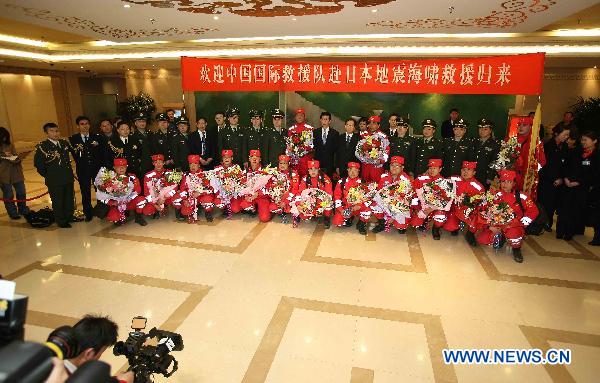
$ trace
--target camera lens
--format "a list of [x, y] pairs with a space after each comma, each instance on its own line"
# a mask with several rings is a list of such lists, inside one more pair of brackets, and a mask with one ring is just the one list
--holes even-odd
[[69, 326], [63, 326], [54, 330], [49, 336], [45, 345], [52, 350], [59, 359], [71, 359], [79, 354], [79, 349], [77, 340], [73, 328]]

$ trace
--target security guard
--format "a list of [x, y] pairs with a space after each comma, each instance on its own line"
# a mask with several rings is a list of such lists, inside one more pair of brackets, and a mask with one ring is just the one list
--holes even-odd
[[74, 181], [69, 154], [70, 149], [70, 145], [68, 141], [60, 138], [60, 132], [58, 126], [54, 123], [47, 123], [42, 127], [47, 136], [47, 139], [37, 144], [34, 159], [34, 165], [39, 173], [44, 179], [50, 195], [55, 220], [58, 226], [62, 228], [72, 228], [69, 222], [73, 220], [74, 204]]
[[454, 122], [453, 129], [454, 137], [443, 139], [443, 143], [442, 147], [443, 155], [442, 157], [443, 163], [442, 175], [447, 178], [452, 176], [456, 176], [460, 175], [463, 161], [467, 161], [472, 154], [474, 143], [472, 139], [465, 136], [469, 123], [462, 118], [460, 118]]
[[243, 149], [244, 156], [245, 158], [244, 163], [244, 167], [247, 167], [250, 150], [260, 150], [263, 132], [262, 123], [262, 113], [257, 110], [251, 110], [249, 114], [251, 119], [251, 126], [244, 130]]
[[[440, 158], [442, 154], [442, 142], [434, 136], [437, 126], [436, 120], [430, 119], [425, 119], [422, 123], [423, 133], [423, 137], [416, 140], [415, 155], [415, 162], [413, 174], [416, 177], [425, 173], [428, 168], [429, 159], [434, 158]], [[407, 167], [406, 171], [411, 171]]]
[[479, 139], [476, 139], [473, 146], [473, 153], [471, 156], [471, 161], [477, 161], [477, 163], [475, 178], [488, 189], [496, 176], [496, 171], [490, 168], [490, 164], [497, 159], [500, 149], [500, 144], [493, 136], [493, 122], [486, 118], [483, 118], [478, 121]]
[[[398, 117], [396, 120], [397, 126], [396, 130], [390, 130], [390, 135], [389, 139], [390, 143], [390, 158], [394, 156], [399, 156], [404, 158], [405, 167], [410, 175], [414, 176], [413, 172], [415, 159], [416, 139], [408, 134], [409, 126], [408, 120], [402, 117]], [[387, 167], [389, 169], [389, 163]]]
[[279, 156], [286, 153], [286, 144], [287, 130], [282, 126], [283, 124], [284, 113], [279, 109], [274, 109], [271, 113], [273, 125], [265, 130], [262, 139], [261, 147], [262, 163], [265, 166], [269, 165], [275, 167], [279, 161]]
[[188, 156], [191, 154], [190, 149], [190, 144], [189, 129], [190, 123], [186, 116], [181, 116], [177, 121], [177, 126], [178, 132], [171, 140], [171, 150], [173, 154], [174, 162], [174, 166], [186, 172], [189, 170]]
[[246, 159], [243, 155], [244, 133], [239, 124], [239, 111], [237, 108], [233, 108], [227, 111], [228, 124], [225, 128], [220, 130], [218, 134], [218, 147], [224, 150], [229, 150], [233, 151], [233, 163], [242, 166]]
[[169, 129], [169, 120], [166, 113], [159, 113], [156, 117], [158, 128], [158, 130], [149, 133], [148, 135], [150, 147], [150, 153], [153, 155], [158, 154], [162, 154], [164, 158], [164, 164], [165, 168], [172, 169], [174, 166], [174, 160], [171, 148], [171, 139], [178, 131], [172, 133]]
[[140, 171], [135, 173], [138, 179], [142, 179], [145, 174], [153, 168], [151, 157], [149, 135], [149, 131], [147, 128], [148, 118], [142, 111], [135, 116], [133, 120], [135, 128], [132, 130], [131, 138], [140, 148]]

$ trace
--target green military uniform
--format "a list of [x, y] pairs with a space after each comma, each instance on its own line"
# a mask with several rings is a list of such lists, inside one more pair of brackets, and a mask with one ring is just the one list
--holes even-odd
[[65, 139], [59, 139], [56, 144], [48, 139], [39, 143], [36, 147], [34, 158], [34, 165], [41, 176], [45, 178], [45, 183], [48, 189], [52, 203], [52, 207], [56, 223], [60, 226], [65, 226], [72, 220], [74, 209], [74, 179], [69, 155], [70, 149], [70, 144]]
[[[189, 170], [188, 155], [191, 154], [190, 139], [189, 133], [187, 134], [183, 134], [178, 131], [176, 135], [172, 137], [171, 142], [171, 151], [172, 151], [175, 164], [175, 167], [187, 172]], [[187, 124], [189, 130], [189, 122], [186, 117], [182, 117], [178, 119], [177, 124]]]
[[[400, 137], [397, 130], [394, 131], [390, 130], [389, 143], [390, 141], [390, 158], [393, 156], [402, 156], [405, 161], [404, 165], [407, 172], [413, 172], [415, 160], [416, 140], [414, 137], [408, 135], [408, 131], [404, 136]], [[408, 127], [408, 122], [400, 116], [397, 120], [398, 125], [400, 125]], [[387, 163], [385, 168], [389, 169], [389, 163]]]
[[[249, 150], [260, 150], [261, 148], [262, 136], [264, 131], [263, 128], [256, 128], [251, 126], [244, 130], [243, 150], [242, 148], [244, 158], [245, 158], [244, 162], [247, 162], [249, 157]], [[250, 113], [250, 118], [257, 117], [262, 117], [260, 112], [253, 109]]]
[[[218, 145], [219, 151], [226, 150], [233, 150], [233, 163], [242, 166], [244, 162], [248, 162], [248, 156], [245, 156], [243, 151], [244, 147], [244, 132], [240, 125], [234, 126], [228, 124], [225, 128], [221, 129], [218, 134]], [[239, 115], [237, 107], [227, 111], [227, 118]]]
[[[442, 175], [447, 178], [451, 176], [455, 176], [460, 175], [463, 161], [469, 160], [472, 153], [474, 141], [471, 138], [464, 136], [458, 141], [455, 137], [442, 139], [442, 149], [443, 153], [442, 158], [443, 162]], [[454, 122], [454, 128], [461, 127], [466, 129], [468, 127], [468, 123], [463, 119], [461, 118]]]
[[[287, 130], [283, 126], [279, 132], [273, 127], [265, 128], [262, 138], [261, 149], [262, 162], [263, 166], [270, 165], [274, 167], [278, 166], [279, 160], [279, 156], [286, 153], [286, 144]], [[272, 117], [279, 117], [283, 118], [284, 116], [283, 112], [276, 108], [272, 113]]]
[[[174, 135], [178, 133], [178, 129], [176, 132], [169, 131], [169, 129], [165, 132], [159, 130], [149, 133], [148, 136], [150, 148], [150, 155], [161, 154], [164, 156], [166, 168], [174, 168], [174, 164], [169, 162], [174, 160], [172, 150], [171, 140]], [[156, 121], [169, 121], [165, 113], [161, 113], [157, 115]]]
[[[471, 161], [477, 161], [475, 178], [487, 188], [491, 185], [487, 182], [494, 179], [497, 171], [489, 167], [498, 157], [500, 149], [500, 143], [492, 137], [490, 137], [485, 140], [478, 139], [474, 140], [471, 157]], [[486, 126], [493, 130], [493, 123], [485, 118], [478, 121], [478, 126], [481, 127]]]
[[[416, 177], [426, 172], [428, 168], [428, 161], [432, 158], [441, 158], [442, 154], [442, 142], [438, 139], [434, 137], [427, 139], [423, 137], [416, 139], [415, 152], [415, 162], [413, 174]], [[428, 127], [436, 128], [437, 126], [436, 122], [431, 119], [425, 119], [422, 124], [423, 128]], [[408, 172], [411, 169], [407, 169]]]

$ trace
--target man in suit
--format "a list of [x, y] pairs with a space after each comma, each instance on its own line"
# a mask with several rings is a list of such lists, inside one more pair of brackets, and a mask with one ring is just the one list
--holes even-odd
[[81, 194], [83, 210], [86, 217], [85, 220], [89, 222], [93, 219], [91, 199], [91, 187], [98, 172], [102, 164], [102, 151], [101, 138], [98, 134], [90, 133], [90, 121], [88, 117], [84, 116], [80, 116], [76, 118], [76, 124], [80, 132], [73, 135], [68, 138], [71, 146], [71, 152], [76, 164], [76, 172]]
[[345, 133], [340, 135], [338, 140], [335, 158], [335, 168], [341, 179], [347, 177], [348, 163], [351, 162], [358, 162], [355, 155], [356, 147], [361, 136], [355, 131], [356, 120], [350, 118], [345, 121]]
[[117, 134], [114, 134], [108, 142], [104, 155], [104, 163], [114, 163], [114, 158], [125, 158], [127, 161], [127, 173], [131, 173], [136, 174], [141, 173], [140, 164], [141, 166], [141, 155], [142, 149], [139, 144], [130, 134], [129, 124], [123, 120], [117, 121]]
[[219, 165], [222, 161], [222, 157], [221, 154], [223, 149], [222, 146], [222, 136], [224, 131], [226, 127], [225, 118], [225, 113], [222, 111], [218, 111], [214, 113], [215, 126], [210, 126], [206, 129], [213, 134], [216, 139], [215, 144], [215, 150], [214, 154], [216, 155], [215, 159], [216, 163], [213, 166]]
[[190, 134], [189, 138], [191, 154], [200, 155], [200, 163], [204, 170], [209, 170], [214, 168], [214, 159], [217, 158], [216, 149], [216, 129], [207, 129], [207, 119], [201, 116], [197, 118], [196, 125], [197, 130]]
[[320, 120], [321, 126], [314, 131], [313, 139], [315, 152], [314, 158], [319, 161], [324, 172], [326, 174], [331, 178], [333, 176], [335, 165], [334, 160], [339, 134], [336, 130], [330, 127], [331, 121], [331, 114], [328, 112], [322, 112], [320, 115]]
[[135, 173], [138, 179], [142, 179], [145, 174], [153, 168], [151, 160], [149, 133], [147, 126], [148, 118], [142, 111], [134, 117], [134, 128], [130, 138], [135, 141], [140, 148], [140, 171]]
[[382, 128], [382, 131], [388, 136], [392, 136], [396, 134], [396, 132], [398, 125], [398, 121], [399, 115], [396, 113], [391, 113], [388, 120], [389, 124], [390, 125], [386, 128]]
[[451, 138], [455, 135], [453, 130], [455, 123], [459, 118], [459, 113], [458, 109], [454, 108], [450, 110], [450, 118], [447, 120], [443, 121], [441, 129], [441, 133], [442, 139], [447, 138]]
[[262, 137], [261, 151], [262, 159], [262, 164], [265, 166], [269, 165], [273, 167], [277, 166], [279, 162], [279, 156], [286, 153], [286, 144], [287, 130], [282, 127], [284, 114], [280, 109], [275, 109], [271, 112], [273, 125], [272, 127], [266, 128]]
[[68, 141], [60, 138], [60, 132], [57, 124], [53, 123], [47, 123], [42, 127], [47, 136], [47, 139], [37, 144], [34, 159], [34, 165], [37, 171], [44, 179], [49, 192], [52, 204], [52, 208], [57, 225], [62, 228], [72, 228], [69, 222], [73, 221], [74, 203], [74, 181], [69, 154], [70, 150], [70, 145]]

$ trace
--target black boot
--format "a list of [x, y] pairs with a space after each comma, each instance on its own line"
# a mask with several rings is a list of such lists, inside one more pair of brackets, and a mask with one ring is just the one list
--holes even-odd
[[598, 227], [594, 227], [594, 236], [591, 242], [588, 243], [589, 245], [594, 246], [600, 246], [600, 228]]
[[213, 219], [212, 212], [205, 210], [205, 217], [208, 223], [209, 222], [213, 222]]
[[440, 240], [441, 238], [440, 228], [434, 226], [432, 229], [432, 235], [434, 240]]
[[147, 223], [143, 215], [139, 213], [136, 213], [135, 216], [135, 222], [139, 224], [141, 226], [146, 226], [147, 224]]
[[160, 214], [161, 213], [158, 212], [154, 213], [152, 217], [153, 219], [157, 219], [160, 218]]
[[400, 234], [404, 234], [406, 233], [406, 229], [398, 229], [398, 233]]
[[180, 210], [176, 210], [175, 216], [176, 216], [177, 221], [185, 221], [186, 219], [187, 218], [182, 215]]
[[379, 219], [377, 224], [372, 230], [373, 233], [377, 233], [381, 232], [385, 230], [385, 220], [383, 219]]
[[518, 263], [522, 263], [523, 261], [523, 257], [520, 248], [514, 248], [512, 249], [513, 255], [513, 259]]
[[451, 236], [458, 236], [459, 232], [459, 230], [453, 230], [455, 231], [451, 231]]
[[470, 246], [476, 247], [477, 245], [477, 244], [474, 233], [470, 232], [472, 231], [467, 231], [467, 234], [466, 232], [465, 237]]
[[349, 217], [351, 218], [346, 219], [344, 223], [344, 227], [351, 227], [353, 225], [354, 217]]
[[362, 221], [359, 221], [356, 226], [356, 227], [358, 231], [361, 235], [366, 235], [367, 233], [366, 227], [366, 223]]
[[325, 229], [329, 229], [330, 227], [330, 217], [323, 216], [325, 217], [323, 217], [323, 221], [325, 228]]

